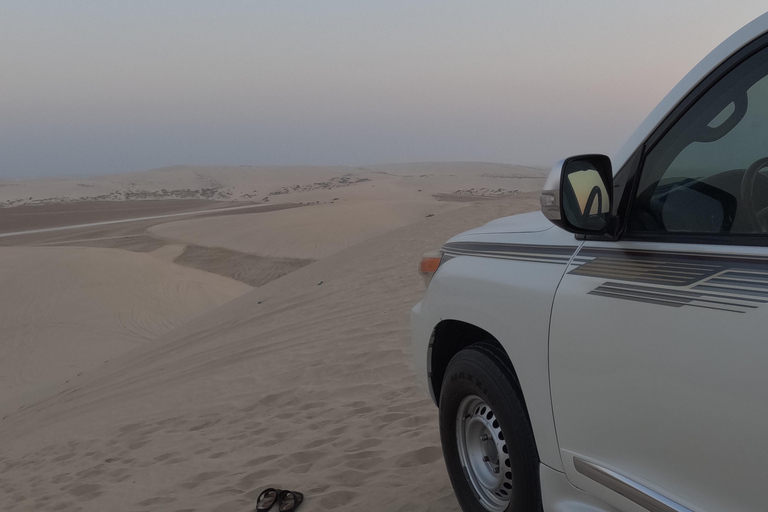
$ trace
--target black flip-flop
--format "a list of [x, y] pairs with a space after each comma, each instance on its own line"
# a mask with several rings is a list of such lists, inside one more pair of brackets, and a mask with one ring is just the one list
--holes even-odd
[[280, 497], [284, 491], [278, 489], [272, 488], [268, 488], [261, 492], [257, 499], [256, 508], [256, 512], [265, 512], [271, 509], [276, 502], [278, 502]]
[[284, 490], [279, 493], [279, 512], [294, 512], [299, 506], [303, 500], [303, 494], [296, 491], [292, 491]]

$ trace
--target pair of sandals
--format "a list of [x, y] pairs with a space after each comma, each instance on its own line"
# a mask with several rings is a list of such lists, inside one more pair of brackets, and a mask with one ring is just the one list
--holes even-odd
[[277, 503], [279, 512], [294, 512], [303, 501], [303, 494], [296, 491], [283, 490], [272, 488], [268, 488], [261, 492], [257, 499], [256, 512], [264, 512], [268, 511]]

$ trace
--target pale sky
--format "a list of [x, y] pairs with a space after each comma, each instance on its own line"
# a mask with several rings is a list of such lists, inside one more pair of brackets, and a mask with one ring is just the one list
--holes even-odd
[[349, 165], [417, 161], [485, 161], [544, 166], [570, 154], [592, 152], [612, 153], [681, 77], [722, 40], [766, 10], [765, 0], [522, 0], [510, 1], [399, 0], [101, 1], [33, 2], [6, 0], [0, 4], [0, 178], [102, 174], [181, 164], [218, 165]]

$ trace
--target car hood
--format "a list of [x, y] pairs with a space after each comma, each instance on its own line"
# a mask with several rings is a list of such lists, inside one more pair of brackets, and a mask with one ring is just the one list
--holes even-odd
[[480, 227], [462, 233], [462, 235], [475, 235], [501, 233], [532, 233], [545, 231], [555, 226], [539, 211], [532, 212], [496, 219]]

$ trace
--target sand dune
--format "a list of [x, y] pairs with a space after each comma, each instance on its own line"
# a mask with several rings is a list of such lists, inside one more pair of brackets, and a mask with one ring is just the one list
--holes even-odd
[[[417, 163], [347, 168], [180, 167], [88, 179], [0, 183], [0, 204], [28, 204], [22, 207], [0, 209], [1, 228], [59, 226], [82, 217], [131, 218], [136, 212], [171, 212], [220, 207], [223, 201], [263, 202], [262, 212], [206, 213], [204, 217], [144, 220], [3, 238], [0, 244], [0, 320], [5, 336], [0, 345], [0, 509], [12, 511], [251, 511], [257, 493], [267, 485], [299, 490], [307, 495], [301, 510], [381, 510], [395, 512], [458, 510], [443, 464], [437, 432], [437, 412], [408, 367], [408, 311], [424, 291], [414, 266], [422, 252], [437, 248], [453, 234], [501, 216], [536, 209], [544, 172], [534, 169], [486, 163]], [[97, 196], [101, 202], [67, 203]], [[126, 197], [164, 201], [115, 201]]]
[[4, 288], [0, 294], [0, 324], [2, 328], [0, 347], [0, 414], [8, 413], [16, 405], [47, 394], [58, 385], [84, 370], [144, 343], [169, 330], [250, 290], [245, 284], [208, 273], [178, 266], [158, 258], [121, 250], [78, 247], [5, 247], [0, 249], [0, 282]]
[[437, 247], [452, 234], [501, 216], [536, 208], [537, 196], [530, 195], [473, 205], [422, 220], [328, 256], [261, 287], [73, 379], [59, 395], [30, 406], [0, 420], [0, 503], [4, 510], [85, 510], [250, 511], [256, 494], [267, 485], [301, 490], [308, 496], [301, 510], [370, 510], [397, 511], [458, 510], [444, 468], [438, 443], [436, 410], [414, 380], [408, 365], [407, 318], [409, 308], [423, 294], [423, 285], [413, 269], [421, 252]]
[[375, 166], [357, 171], [356, 176], [364, 176], [367, 181], [357, 182], [345, 187], [329, 188], [297, 185], [298, 191], [288, 190], [284, 196], [312, 204], [311, 208], [303, 208], [250, 215], [246, 214], [237, 217], [193, 219], [165, 223], [152, 227], [149, 231], [159, 237], [179, 242], [211, 247], [219, 247], [241, 252], [279, 258], [319, 259], [389, 231], [418, 221], [428, 216], [454, 210], [474, 201], [490, 197], [504, 197], [539, 189], [543, 183], [541, 170], [499, 164], [469, 163], [437, 164], [418, 163]]
[[396, 228], [424, 219], [428, 215], [432, 215], [462, 207], [456, 203], [443, 203], [427, 201], [367, 200], [354, 200], [344, 202], [257, 214], [244, 214], [233, 217], [216, 217], [178, 221], [158, 225], [149, 229], [151, 233], [165, 239], [211, 247], [222, 247], [237, 251], [271, 257], [286, 258], [320, 259]]

